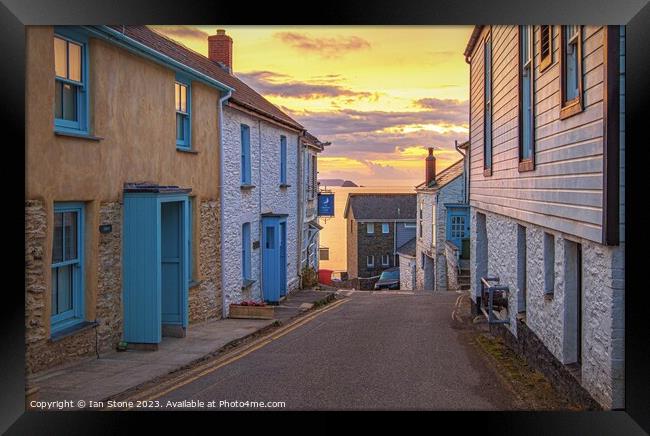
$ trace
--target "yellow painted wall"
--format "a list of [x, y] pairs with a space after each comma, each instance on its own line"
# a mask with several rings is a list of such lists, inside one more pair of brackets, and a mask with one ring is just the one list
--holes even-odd
[[[26, 199], [43, 201], [47, 214], [46, 242], [43, 257], [51, 260], [54, 202], [67, 201], [85, 202], [85, 268], [86, 274], [85, 295], [86, 319], [94, 320], [97, 279], [99, 209], [101, 202], [121, 202], [124, 182], [148, 182], [192, 188], [191, 195], [201, 200], [219, 200], [219, 153], [218, 90], [194, 81], [191, 85], [191, 102], [192, 106], [191, 135], [192, 147], [197, 153], [179, 152], [176, 148], [174, 85], [175, 77], [174, 71], [96, 38], [89, 38], [89, 58], [90, 134], [104, 138], [100, 141], [54, 135], [54, 85], [55, 81], [53, 39], [54, 32], [52, 26], [28, 26], [26, 34]], [[195, 201], [193, 253], [198, 254], [200, 236], [197, 201]], [[51, 268], [45, 267], [43, 273], [49, 291]], [[194, 277], [201, 279], [196, 262]], [[50, 297], [44, 300], [49, 307]]]
[[89, 47], [90, 126], [92, 135], [105, 138], [100, 141], [54, 135], [54, 80], [53, 29], [49, 27], [28, 27], [26, 45], [27, 62], [26, 69], [26, 116], [27, 198], [55, 199], [59, 201], [100, 199], [104, 201], [120, 200], [124, 181], [148, 181], [164, 184], [175, 184], [193, 188], [193, 193], [205, 198], [217, 198], [219, 173], [218, 103], [219, 91], [197, 82], [192, 82], [192, 147], [198, 154], [178, 152], [175, 144], [174, 71], [95, 38], [90, 38]]

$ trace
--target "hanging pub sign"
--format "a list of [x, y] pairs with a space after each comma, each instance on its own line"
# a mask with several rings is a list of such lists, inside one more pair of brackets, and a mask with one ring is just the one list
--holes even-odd
[[322, 193], [322, 192], [318, 194], [318, 216], [333, 217], [334, 215], [334, 193]]

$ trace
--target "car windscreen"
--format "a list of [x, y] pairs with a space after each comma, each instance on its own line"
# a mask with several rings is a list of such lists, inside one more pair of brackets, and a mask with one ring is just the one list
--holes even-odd
[[398, 269], [393, 271], [386, 271], [382, 272], [380, 276], [380, 280], [395, 280], [399, 279], [399, 273]]

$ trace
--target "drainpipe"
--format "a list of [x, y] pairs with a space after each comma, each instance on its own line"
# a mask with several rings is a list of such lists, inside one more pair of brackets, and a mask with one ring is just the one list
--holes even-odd
[[[396, 238], [398, 222], [396, 221], [394, 221], [394, 244], [393, 257], [394, 265], [392, 266], [396, 266], [396, 257], [397, 259], [396, 252]], [[398, 218], [400, 214], [399, 213], [399, 207], [398, 210]]]
[[224, 152], [225, 150], [223, 136], [223, 105], [227, 99], [231, 97], [233, 91], [229, 90], [224, 96], [219, 99], [218, 109], [219, 125], [219, 141], [221, 153], [220, 158], [219, 184], [220, 200], [220, 216], [221, 238], [220, 244], [222, 265], [221, 272], [222, 305], [222, 317], [226, 318], [228, 314], [227, 311], [225, 291], [225, 276], [223, 273], [223, 262], [225, 250], [224, 225], [224, 206], [225, 202], [224, 195]]
[[464, 153], [459, 147], [458, 142], [459, 141], [455, 140], [455, 148], [457, 152], [463, 156], [463, 165], [464, 169], [463, 174], [464, 185], [463, 190], [463, 199], [466, 204], [468, 203], [467, 199], [468, 183], [468, 171], [466, 171], [467, 166], [466, 165], [466, 157], [467, 159], [466, 153]]
[[258, 227], [258, 241], [260, 242], [259, 253], [259, 285], [260, 299], [263, 300], [263, 271], [262, 267], [263, 257], [262, 236], [263, 226], [261, 212], [262, 214], [262, 187], [263, 183], [261, 173], [262, 154], [261, 119], [258, 119], [258, 182], [259, 186], [258, 205], [259, 226]]
[[302, 250], [303, 226], [303, 203], [302, 205], [303, 197], [303, 170], [301, 137], [304, 135], [304, 131], [299, 133], [297, 139], [297, 177], [296, 182], [297, 216], [296, 220], [297, 234], [297, 262], [296, 266], [300, 289], [302, 286], [302, 272], [301, 268], [302, 262]]

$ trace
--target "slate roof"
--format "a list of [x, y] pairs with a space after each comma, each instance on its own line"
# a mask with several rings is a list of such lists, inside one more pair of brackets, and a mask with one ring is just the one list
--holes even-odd
[[114, 25], [109, 27], [143, 44], [216, 80], [235, 89], [229, 100], [244, 107], [299, 130], [304, 130], [303, 126], [294, 120], [234, 75], [232, 75], [210, 59], [182, 45], [144, 25]]
[[416, 255], [416, 239], [415, 237], [410, 240], [401, 246], [397, 249], [397, 254], [411, 257], [415, 257]]
[[302, 137], [303, 141], [307, 144], [312, 145], [322, 151], [322, 149], [323, 151], [325, 146], [331, 145], [331, 142], [321, 142], [317, 137], [312, 134], [308, 132], [305, 132], [305, 134], [303, 138]]
[[425, 181], [415, 187], [416, 189], [431, 188], [435, 188], [439, 189], [443, 187], [450, 182], [463, 174], [464, 168], [463, 159], [461, 159], [449, 167], [437, 174], [434, 180], [435, 181], [428, 186], [425, 186]]
[[344, 217], [347, 218], [348, 212], [352, 208], [355, 219], [382, 219], [393, 220], [397, 219], [408, 220], [416, 220], [416, 194], [390, 193], [392, 194], [380, 193], [350, 193], [345, 208]]

